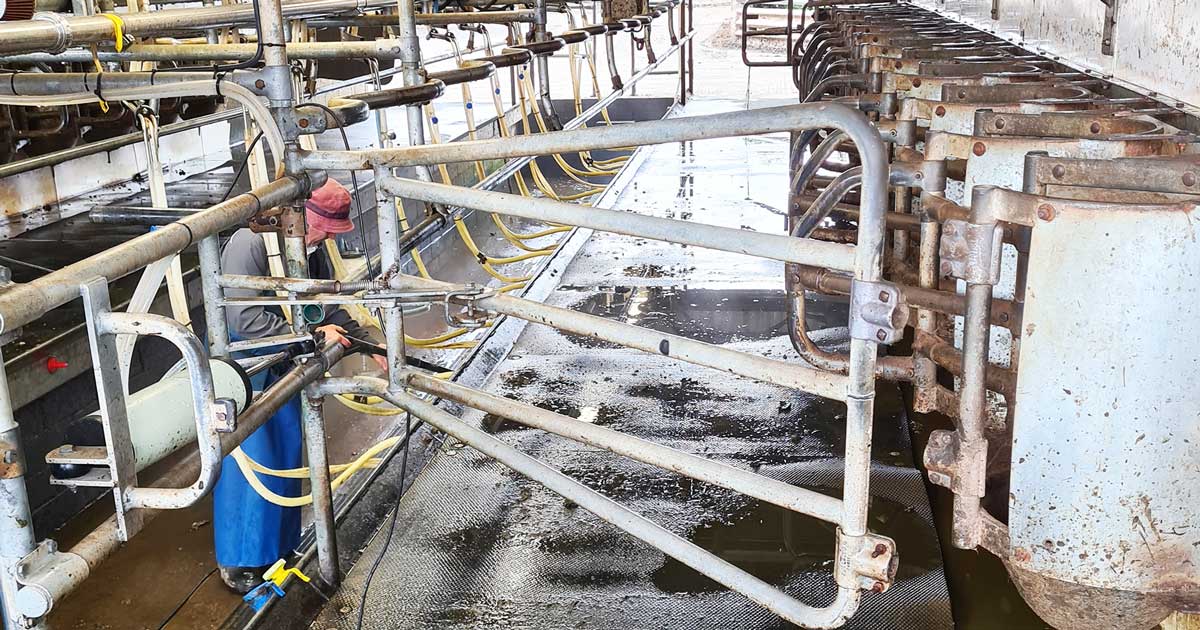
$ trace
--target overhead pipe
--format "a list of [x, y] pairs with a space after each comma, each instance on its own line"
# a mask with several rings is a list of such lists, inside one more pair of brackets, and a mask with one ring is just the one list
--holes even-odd
[[[0, 55], [44, 51], [59, 52], [75, 46], [113, 42], [114, 23], [103, 16], [70, 16], [54, 13], [37, 13], [31, 20], [0, 22]], [[254, 6], [250, 4], [232, 4], [219, 6], [126, 13], [119, 14], [124, 34], [136, 37], [151, 36], [166, 32], [197, 31], [214, 28], [244, 26], [254, 24]], [[353, 14], [361, 11], [395, 6], [394, 0], [299, 0], [280, 4], [282, 17], [291, 19], [344, 13]]]
[[[160, 61], [193, 62], [224, 61], [241, 61], [253, 58], [258, 48], [256, 44], [134, 44], [125, 47], [122, 52], [107, 50], [97, 51], [96, 56], [103, 62]], [[398, 59], [400, 54], [399, 43], [389, 38], [369, 41], [299, 42], [287, 44], [288, 58], [308, 60], [370, 59], [389, 61]], [[3, 57], [4, 63], [19, 64], [66, 63], [92, 63], [92, 51], [83, 49], [73, 49], [58, 53], [35, 53]], [[193, 72], [191, 79], [197, 78]]]

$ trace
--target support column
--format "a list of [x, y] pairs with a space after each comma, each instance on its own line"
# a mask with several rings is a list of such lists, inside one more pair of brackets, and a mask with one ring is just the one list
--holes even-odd
[[[550, 131], [562, 130], [563, 126], [554, 109], [550, 91], [549, 55], [538, 55], [535, 60], [538, 90], [538, 97], [546, 124]], [[535, 20], [533, 26], [534, 42], [546, 41], [549, 37], [547, 30], [547, 0], [534, 0]]]
[[16, 597], [19, 586], [16, 581], [15, 566], [18, 561], [33, 551], [36, 545], [31, 512], [24, 474], [25, 461], [19, 434], [19, 427], [14, 418], [8, 384], [3, 365], [3, 357], [0, 355], [0, 598], [0, 607], [4, 612], [3, 627], [9, 630], [25, 630], [23, 619], [17, 612]]
[[336, 524], [333, 506], [333, 497], [327, 452], [325, 425], [323, 417], [323, 397], [311, 396], [306, 392], [302, 398], [302, 418], [312, 499], [315, 537], [320, 575], [325, 584], [333, 590], [340, 586], [341, 578], [336, 533]]

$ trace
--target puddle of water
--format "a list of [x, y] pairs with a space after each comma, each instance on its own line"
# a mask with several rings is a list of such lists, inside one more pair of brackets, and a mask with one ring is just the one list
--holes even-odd
[[[709, 343], [722, 344], [737, 340], [758, 340], [774, 338], [786, 333], [786, 299], [783, 291], [690, 289], [684, 286], [658, 287], [641, 287], [619, 286], [604, 289], [572, 304], [570, 309]], [[568, 339], [586, 347], [604, 347], [613, 345], [597, 340], [567, 334]], [[641, 270], [642, 264], [638, 269], [647, 273], [666, 273], [662, 268]], [[658, 277], [650, 274], [641, 277]]]
[[[766, 503], [757, 502], [732, 516], [725, 522], [706, 524], [692, 530], [688, 536], [692, 542], [772, 585], [782, 586], [803, 573], [830, 572], [832, 568], [836, 526]], [[901, 554], [897, 580], [916, 577], [941, 566], [941, 553], [936, 540], [932, 538], [929, 524], [911, 508], [882, 497], [872, 497], [869, 527], [873, 532], [895, 539]], [[660, 590], [671, 593], [697, 593], [723, 591], [724, 587], [669, 556], [651, 578]]]

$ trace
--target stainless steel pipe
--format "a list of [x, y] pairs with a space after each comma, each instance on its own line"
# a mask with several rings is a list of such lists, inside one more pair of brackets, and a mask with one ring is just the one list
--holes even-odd
[[846, 271], [854, 269], [854, 248], [847, 245], [703, 224], [687, 221], [642, 215], [538, 198], [528, 198], [518, 195], [384, 176], [376, 178], [376, 185], [391, 194], [399, 197], [480, 210], [541, 221], [579, 226], [621, 234], [763, 257], [786, 262], [821, 266]]
[[498, 396], [414, 371], [407, 371], [405, 377], [409, 386], [428, 393], [578, 442], [601, 448], [626, 457], [695, 479], [720, 486], [773, 504], [829, 522], [839, 523], [842, 512], [842, 501], [836, 498], [757, 474], [750, 471], [678, 450], [518, 401]]
[[[474, 301], [477, 307], [584, 336], [600, 339], [647, 352], [790, 388], [804, 390], [833, 400], [846, 400], [847, 376], [814, 369], [791, 362], [770, 359], [723, 347], [575, 311], [503, 294], [481, 296]], [[413, 276], [397, 275], [391, 279], [391, 288], [398, 290], [462, 290], [462, 286]]]

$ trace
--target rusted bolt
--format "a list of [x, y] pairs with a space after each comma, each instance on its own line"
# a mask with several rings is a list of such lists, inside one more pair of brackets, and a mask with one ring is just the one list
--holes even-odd
[[297, 123], [300, 128], [308, 128], [310, 123], [308, 119], [306, 118], [300, 118]]
[[1185, 172], [1182, 178], [1183, 184], [1188, 187], [1193, 187], [1196, 183], [1196, 177], [1195, 173], [1191, 172]]
[[878, 593], [882, 593], [884, 590], [884, 585], [882, 582], [876, 581], [872, 587], [872, 591]]
[[262, 79], [258, 79], [255, 83], [255, 87], [258, 89], [264, 89], [266, 85], [265, 81]]
[[1042, 204], [1038, 206], [1036, 214], [1038, 218], [1044, 221], [1052, 221], [1054, 217], [1055, 213], [1053, 206], [1046, 204]]
[[1056, 179], [1061, 179], [1065, 174], [1065, 167], [1061, 165], [1055, 165], [1052, 170], [1052, 176]]
[[879, 329], [876, 334], [877, 339], [881, 342], [886, 340], [887, 334], [885, 330]]
[[1001, 312], [1003, 313], [999, 313], [998, 318], [1001, 323], [1006, 323], [1009, 321], [1010, 317], [1008, 313]]
[[976, 156], [983, 156], [986, 152], [986, 145], [981, 142], [975, 142], [972, 148], [972, 153]]
[[903, 62], [899, 60], [898, 59], [895, 63], [895, 68], [898, 69], [902, 69], [903, 67]]
[[920, 87], [922, 84], [922, 80], [919, 78], [915, 78], [912, 82], [913, 87]]
[[881, 291], [879, 294], [879, 300], [884, 303], [886, 303], [889, 301], [890, 297], [889, 293], [886, 291]]
[[1096, 134], [1101, 132], [1101, 126], [1099, 122], [1093, 122], [1090, 126], [1091, 133]]
[[875, 545], [874, 549], [872, 553], [872, 558], [877, 558], [887, 552], [887, 548], [885, 544], [880, 543]]
[[940, 106], [940, 105], [936, 107], [935, 111], [935, 115], [939, 117], [944, 117], [946, 113], [944, 106]]
[[1003, 129], [1005, 125], [1005, 120], [1002, 118], [997, 118], [994, 122], [994, 126], [998, 129]]
[[966, 94], [965, 90], [960, 90], [957, 95], [959, 99], [964, 99], [966, 98]]

